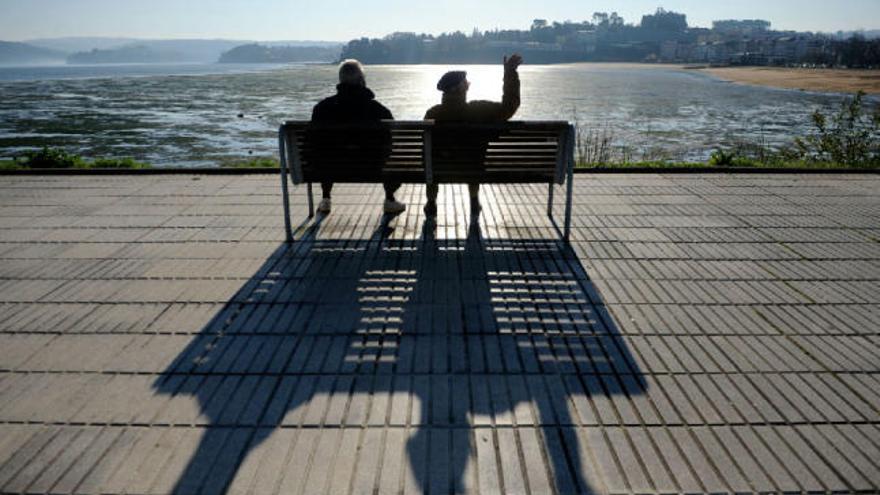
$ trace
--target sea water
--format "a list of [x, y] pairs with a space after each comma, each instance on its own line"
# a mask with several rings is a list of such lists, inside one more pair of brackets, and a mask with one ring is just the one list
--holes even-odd
[[[196, 167], [277, 155], [276, 131], [284, 120], [309, 119], [313, 105], [335, 92], [336, 67], [328, 65], [264, 66], [259, 65], [176, 65], [66, 66], [0, 69], [0, 157], [9, 158], [33, 147], [54, 146], [89, 157], [131, 157], [160, 166]], [[746, 142], [770, 147], [781, 146], [810, 131], [810, 114], [816, 110], [832, 112], [846, 96], [732, 84], [699, 72], [672, 67], [617, 64], [575, 64], [544, 66], [525, 65], [521, 68], [522, 104], [515, 120], [564, 120], [578, 123], [583, 135], [607, 135], [615, 154], [637, 159], [703, 160], [716, 148]], [[499, 66], [367, 66], [367, 84], [398, 119], [419, 120], [428, 108], [440, 101], [435, 81], [448, 69], [467, 69], [471, 83], [470, 99], [501, 100], [503, 67]]]

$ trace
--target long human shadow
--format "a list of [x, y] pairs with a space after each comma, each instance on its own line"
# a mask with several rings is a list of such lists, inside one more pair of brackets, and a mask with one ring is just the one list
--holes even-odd
[[[478, 448], [474, 432], [519, 427], [538, 428], [550, 471], [547, 478], [558, 493], [592, 492], [590, 481], [585, 477], [576, 427], [584, 422], [580, 409], [573, 415], [575, 397], [643, 394], [646, 386], [640, 370], [577, 256], [556, 240], [486, 239], [475, 222], [469, 226], [467, 239], [436, 240], [428, 223], [418, 241], [388, 240], [389, 225], [384, 221], [369, 239], [317, 240], [320, 224], [313, 225], [294, 245], [280, 247], [153, 384], [157, 393], [196, 398], [208, 425], [195, 452], [177, 482], [174, 493], [225, 493], [249, 453], [278, 428], [304, 426], [397, 426], [415, 429], [404, 447], [417, 489], [425, 493], [461, 493], [467, 490], [466, 466]], [[378, 425], [367, 413], [334, 410], [334, 397], [345, 395], [343, 403], [404, 392], [411, 395], [413, 412], [407, 420], [389, 402]], [[507, 492], [516, 492], [523, 480], [480, 469], [494, 478], [485, 482]], [[499, 455], [516, 445], [509, 442], [495, 445]]]

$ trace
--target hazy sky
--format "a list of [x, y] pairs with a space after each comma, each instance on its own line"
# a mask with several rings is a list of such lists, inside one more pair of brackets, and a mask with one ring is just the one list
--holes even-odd
[[226, 38], [268, 40], [299, 39], [343, 41], [362, 36], [381, 36], [394, 31], [440, 32], [458, 30], [529, 27], [533, 18], [577, 21], [589, 19], [595, 11], [617, 11], [629, 22], [638, 22], [642, 14], [653, 12], [658, 6], [686, 13], [691, 25], [707, 26], [714, 20], [725, 18], [760, 18], [770, 20], [777, 29], [828, 31], [880, 28], [880, 0], [542, 0], [450, 0], [446, 1], [398, 0], [308, 0], [0, 0], [0, 40], [66, 36], [112, 36], [158, 38]]

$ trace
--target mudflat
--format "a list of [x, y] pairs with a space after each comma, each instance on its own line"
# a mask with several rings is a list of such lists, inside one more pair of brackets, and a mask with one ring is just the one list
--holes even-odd
[[729, 68], [709, 68], [701, 70], [721, 79], [737, 83], [757, 85], [800, 90], [826, 92], [854, 93], [860, 90], [868, 94], [880, 95], [880, 70], [836, 69], [811, 69], [789, 68], [755, 67], [731, 67]]

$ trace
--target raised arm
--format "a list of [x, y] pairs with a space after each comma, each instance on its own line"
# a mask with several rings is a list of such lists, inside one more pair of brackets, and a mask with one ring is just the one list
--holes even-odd
[[517, 69], [522, 64], [523, 60], [519, 54], [515, 54], [509, 57], [504, 56], [504, 74], [503, 97], [501, 105], [501, 119], [506, 120], [511, 119], [518, 109], [521, 103], [520, 90], [520, 81]]
[[[469, 101], [470, 118], [476, 122], [501, 122], [509, 120], [517, 111], [520, 105], [520, 81], [517, 69], [522, 62], [522, 58], [518, 55], [504, 58], [504, 74], [503, 97], [501, 103], [483, 100]], [[426, 118], [432, 118], [430, 112]]]

